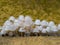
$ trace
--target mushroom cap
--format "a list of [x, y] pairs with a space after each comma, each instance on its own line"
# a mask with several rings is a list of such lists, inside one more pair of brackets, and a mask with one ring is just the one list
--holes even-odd
[[3, 26], [8, 25], [12, 24], [11, 23], [8, 19], [7, 22], [6, 20]]
[[41, 26], [48, 26], [48, 22], [45, 20], [44, 19], [41, 23]]
[[19, 26], [20, 21], [17, 20], [17, 19], [14, 21], [14, 25]]
[[3, 29], [0, 33], [2, 34], [0, 35], [8, 33], [4, 30]]
[[34, 28], [33, 32], [39, 33], [39, 29], [38, 28]]
[[21, 22], [17, 19], [14, 21], [14, 24], [15, 30], [19, 28], [21, 26], [19, 25], [23, 25], [19, 23]]
[[51, 28], [49, 27], [47, 27], [46, 30], [48, 33], [51, 32]]
[[49, 27], [50, 25], [50, 27], [55, 25], [56, 24], [52, 21], [50, 21], [48, 25]]
[[10, 30], [12, 25], [13, 25], [8, 19], [4, 24], [2, 28], [2, 30]]
[[36, 25], [40, 25], [40, 20], [38, 19], [36, 19], [34, 24]]
[[25, 28], [21, 28], [20, 27], [19, 32], [25, 32], [27, 31], [23, 29]]
[[13, 24], [9, 25], [8, 25], [3, 29], [6, 31], [14, 31], [14, 27], [15, 28]]
[[25, 17], [22, 15], [21, 14], [18, 18], [19, 21], [24, 21]]
[[43, 30], [40, 32], [44, 33], [47, 33], [46, 29], [44, 27]]
[[13, 30], [14, 24], [8, 20], [7, 20], [4, 24], [2, 28], [2, 30], [8, 31]]
[[58, 29], [59, 31], [60, 29], [60, 25], [59, 23], [57, 27]]
[[51, 29], [52, 32], [57, 32], [58, 30], [57, 26], [55, 25], [56, 26], [52, 26]]
[[22, 21], [17, 19], [14, 21], [14, 25], [18, 27], [22, 27], [24, 25], [24, 21]]
[[2, 30], [2, 26], [0, 26], [0, 30]]
[[9, 21], [11, 20], [14, 21], [15, 19], [15, 17], [14, 16], [10, 16]]
[[30, 16], [26, 16], [25, 19], [25, 25], [32, 25], [33, 23], [32, 18]]
[[42, 31], [43, 29], [42, 25], [41, 27], [40, 25], [39, 30]]
[[28, 22], [32, 21], [32, 18], [29, 16], [25, 16], [25, 21]]

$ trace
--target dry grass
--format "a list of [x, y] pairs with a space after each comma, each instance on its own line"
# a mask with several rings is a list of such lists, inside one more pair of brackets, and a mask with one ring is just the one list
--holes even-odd
[[0, 37], [0, 45], [60, 45], [60, 37], [45, 37], [39, 36], [41, 37]]

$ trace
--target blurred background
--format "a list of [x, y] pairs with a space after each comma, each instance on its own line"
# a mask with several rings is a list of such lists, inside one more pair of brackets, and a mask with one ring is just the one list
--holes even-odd
[[11, 16], [15, 16], [17, 19], [18, 16], [22, 14], [23, 15], [30, 15], [33, 19], [34, 20], [38, 18], [38, 19], [43, 20], [51, 21], [51, 20], [55, 22], [56, 24], [60, 23], [60, 0], [0, 0], [0, 25], [4, 25], [2, 24]]

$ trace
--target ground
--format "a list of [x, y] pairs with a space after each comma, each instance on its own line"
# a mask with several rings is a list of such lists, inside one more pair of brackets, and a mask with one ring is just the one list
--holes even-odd
[[60, 45], [60, 37], [50, 37], [52, 36], [48, 37], [47, 36], [43, 37], [45, 36], [41, 36], [39, 37], [0, 37], [0, 45]]

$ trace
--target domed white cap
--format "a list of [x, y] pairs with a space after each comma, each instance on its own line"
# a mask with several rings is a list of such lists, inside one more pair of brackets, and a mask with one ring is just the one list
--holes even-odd
[[14, 25], [19, 26], [19, 21], [17, 19], [14, 21]]
[[39, 30], [42, 31], [43, 29], [42, 25], [41, 27], [40, 25]]
[[14, 18], [16, 17], [12, 16], [8, 19], [14, 21], [16, 19]]
[[48, 26], [48, 22], [45, 20], [44, 19], [41, 23], [41, 26]]
[[35, 32], [39, 33], [39, 29], [38, 28], [34, 28], [33, 32]]
[[25, 21], [32, 21], [32, 18], [29, 16], [25, 16]]
[[1, 35], [4, 34], [6, 34], [6, 32], [7, 31], [3, 30], [1, 31]]
[[50, 27], [47, 27], [46, 30], [48, 33], [52, 31], [51, 30]]
[[4, 24], [3, 26], [11, 25], [12, 24], [8, 19]]
[[58, 29], [59, 31], [60, 29], [60, 25], [59, 23], [57, 27]]
[[19, 32], [25, 32], [27, 31], [22, 28], [21, 29], [20, 27]]
[[48, 33], [46, 31], [46, 29], [44, 29], [40, 32], [44, 33]]
[[26, 16], [25, 19], [25, 23], [29, 25], [32, 25], [33, 23], [32, 18], [30, 16]]
[[39, 25], [40, 25], [40, 21], [41, 20], [37, 19], [34, 24]]
[[18, 18], [18, 20], [20, 20], [24, 21], [24, 18], [26, 18], [22, 15], [21, 14]]
[[52, 32], [57, 32], [58, 31], [57, 26], [52, 26], [51, 29]]
[[0, 26], [0, 30], [2, 30], [2, 26]]
[[50, 25], [50, 27], [55, 25], [56, 24], [52, 21], [50, 21], [48, 25], [49, 27]]
[[17, 23], [18, 23], [18, 20], [16, 18], [14, 22]]

